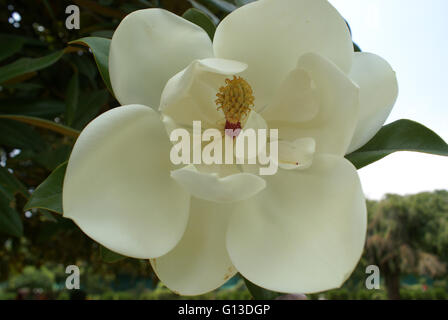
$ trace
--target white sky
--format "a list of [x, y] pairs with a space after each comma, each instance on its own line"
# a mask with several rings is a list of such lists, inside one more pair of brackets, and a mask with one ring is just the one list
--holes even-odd
[[[448, 0], [330, 0], [349, 23], [352, 30], [353, 39], [363, 51], [376, 53], [386, 59], [396, 71], [400, 90], [399, 97], [387, 123], [403, 118], [407, 118], [419, 122], [433, 130], [448, 142], [448, 4]], [[379, 199], [386, 193], [408, 194], [439, 189], [448, 189], [448, 157], [437, 156], [407, 152], [400, 152], [391, 155], [359, 171], [366, 196], [372, 199]]]

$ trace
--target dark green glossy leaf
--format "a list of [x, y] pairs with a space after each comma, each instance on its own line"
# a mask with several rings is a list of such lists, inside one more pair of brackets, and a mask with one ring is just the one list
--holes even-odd
[[47, 45], [45, 42], [38, 39], [26, 36], [20, 36], [16, 34], [13, 35], [8, 33], [0, 33], [0, 37], [13, 38], [19, 38], [23, 41], [25, 45], [35, 46], [42, 47], [46, 47]]
[[124, 256], [110, 250], [105, 247], [100, 245], [100, 255], [103, 261], [110, 263], [114, 263], [122, 260], [128, 258]]
[[188, 0], [194, 8], [198, 9], [208, 15], [215, 25], [218, 25], [220, 21], [220, 19], [211, 11], [205, 6], [202, 4], [194, 0]]
[[244, 279], [246, 286], [253, 297], [254, 299], [259, 300], [273, 300], [278, 297], [282, 295], [281, 293], [270, 291], [266, 289], [259, 287], [248, 280], [244, 278]]
[[353, 41], [354, 51], [357, 52], [362, 52], [361, 48], [354, 42]]
[[62, 214], [63, 210], [62, 205], [62, 194], [63, 182], [67, 165], [67, 163], [63, 163], [54, 170], [36, 189], [32, 194], [29, 200], [25, 205], [24, 210], [28, 210], [34, 208], [45, 209], [54, 212]]
[[1, 100], [0, 110], [0, 114], [20, 115], [52, 119], [65, 111], [65, 105], [63, 101], [53, 100], [40, 100], [38, 101], [29, 99], [25, 100], [15, 99], [9, 99], [7, 100]]
[[0, 196], [0, 233], [6, 234], [11, 236], [20, 237], [23, 235], [23, 225], [19, 215], [16, 210], [12, 208], [9, 201], [4, 197]]
[[235, 4], [239, 7], [240, 7], [249, 3], [256, 1], [257, 0], [235, 0]]
[[113, 93], [112, 87], [111, 85], [108, 67], [108, 61], [110, 45], [111, 39], [96, 37], [86, 37], [71, 42], [68, 44], [81, 44], [89, 47], [92, 51], [97, 65], [104, 82], [111, 93]]
[[107, 90], [102, 90], [89, 93], [85, 93], [80, 96], [78, 107], [72, 127], [79, 130], [83, 129], [86, 125], [98, 115], [102, 107], [107, 103], [109, 98], [109, 94]]
[[3, 197], [10, 201], [14, 201], [14, 195], [20, 192], [23, 196], [28, 197], [28, 192], [24, 185], [11, 173], [5, 168], [0, 166], [0, 197]]
[[233, 4], [229, 2], [222, 0], [200, 0], [200, 2], [213, 8], [217, 10], [222, 11], [226, 13], [229, 13], [235, 10], [237, 7]]
[[70, 155], [72, 149], [72, 145], [63, 145], [56, 147], [50, 146], [50, 147], [40, 152], [36, 153], [31, 153], [23, 152], [15, 158], [17, 159], [26, 158], [33, 160], [36, 163], [46, 168], [47, 170], [52, 171], [62, 163], [67, 161]]
[[96, 89], [97, 87], [96, 81], [96, 77], [98, 73], [98, 70], [95, 64], [92, 60], [90, 56], [86, 55], [83, 54], [82, 56], [74, 55], [70, 58], [75, 64], [78, 69], [80, 75], [82, 75], [86, 76], [89, 80], [92, 86]]
[[83, 9], [91, 11], [105, 17], [122, 19], [125, 15], [125, 13], [119, 10], [118, 10], [113, 6], [114, 7], [103, 6], [98, 3], [98, 1], [90, 0], [74, 0], [73, 2], [80, 6]]
[[446, 142], [430, 129], [416, 122], [406, 119], [402, 119], [389, 124], [383, 127], [366, 145], [346, 156], [358, 169], [379, 160], [388, 155], [397, 151], [413, 151], [445, 156], [448, 156], [448, 146]]
[[79, 131], [69, 127], [59, 124], [55, 122], [44, 119], [33, 117], [18, 115], [10, 115], [0, 114], [0, 119], [8, 119], [18, 121], [24, 123], [30, 124], [34, 126], [50, 130], [67, 136], [74, 137], [78, 137]]
[[78, 72], [75, 72], [69, 82], [66, 94], [66, 110], [65, 114], [66, 120], [66, 125], [71, 126], [73, 122], [78, 104], [79, 92], [79, 79]]
[[42, 89], [43, 87], [41, 84], [29, 82], [17, 82], [19, 83], [4, 84], [3, 87], [10, 89], [24, 90], [29, 91], [33, 90]]
[[216, 28], [215, 24], [213, 22], [210, 17], [203, 12], [198, 9], [194, 8], [190, 8], [183, 14], [183, 18], [192, 22], [199, 26], [205, 30], [209, 36], [212, 41], [213, 39]]
[[28, 197], [28, 192], [23, 184], [11, 173], [5, 167], [0, 167], [0, 233], [7, 234], [7, 235], [19, 237], [23, 235], [23, 226], [19, 215], [13, 206], [15, 202], [15, 195], [20, 192], [23, 196]]
[[0, 84], [6, 81], [25, 74], [43, 69], [50, 66], [56, 62], [61, 58], [64, 53], [63, 50], [61, 50], [45, 56], [37, 58], [23, 58], [19, 59], [12, 63], [7, 65], [0, 68]]
[[7, 146], [11, 148], [27, 149], [38, 150], [42, 149], [42, 148], [45, 143], [38, 132], [28, 125], [16, 121], [5, 119], [0, 119], [0, 145]]
[[13, 55], [21, 50], [25, 42], [23, 38], [14, 36], [6, 35], [0, 35], [0, 61], [5, 59]]
[[91, 36], [96, 37], [98, 37], [112, 39], [114, 32], [114, 30], [99, 30], [91, 33]]

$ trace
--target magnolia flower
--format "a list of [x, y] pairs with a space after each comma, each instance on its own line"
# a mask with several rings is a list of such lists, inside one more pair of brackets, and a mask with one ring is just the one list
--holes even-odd
[[[351, 274], [362, 253], [366, 232], [366, 212], [365, 201], [356, 169], [343, 156], [368, 142], [384, 123], [396, 99], [397, 89], [395, 74], [386, 61], [371, 53], [354, 53], [351, 37], [345, 21], [326, 0], [260, 0], [239, 8], [227, 16], [217, 27], [213, 42], [201, 28], [165, 10], [149, 9], [133, 12], [122, 21], [112, 37], [109, 60], [110, 77], [115, 96], [122, 105], [99, 116], [84, 129], [75, 145], [68, 164], [63, 191], [64, 215], [74, 220], [87, 235], [113, 251], [135, 258], [148, 258], [161, 281], [174, 291], [186, 295], [202, 294], [219, 287], [238, 272], [255, 284], [271, 290], [289, 293], [312, 293], [339, 287]], [[275, 175], [259, 176], [256, 165], [173, 165], [169, 156], [172, 144], [168, 136], [173, 128], [188, 128], [194, 121], [201, 121], [205, 128], [277, 128], [279, 137], [279, 169]]]

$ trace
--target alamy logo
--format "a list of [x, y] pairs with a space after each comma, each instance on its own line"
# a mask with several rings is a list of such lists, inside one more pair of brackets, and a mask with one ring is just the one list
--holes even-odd
[[368, 290], [376, 289], [380, 289], [380, 271], [378, 266], [374, 265], [370, 265], [366, 267], [366, 274], [371, 274], [366, 278], [365, 285]]
[[80, 271], [78, 266], [74, 265], [70, 265], [66, 267], [65, 273], [70, 275], [66, 278], [66, 288], [70, 290], [76, 289], [80, 289]]
[[273, 175], [277, 172], [278, 166], [278, 129], [269, 129], [269, 143], [268, 141], [268, 129], [225, 129], [224, 134], [220, 130], [213, 128], [208, 129], [202, 132], [201, 121], [193, 121], [192, 138], [189, 131], [182, 128], [174, 129], [170, 135], [170, 141], [177, 142], [172, 148], [170, 154], [171, 162], [176, 165], [182, 164], [186, 165], [193, 164], [204, 164], [208, 165], [215, 164], [260, 164], [259, 175]]
[[68, 30], [70, 30], [74, 29], [79, 30], [80, 28], [80, 10], [78, 6], [74, 5], [70, 5], [66, 7], [65, 13], [70, 15], [66, 18], [65, 25]]

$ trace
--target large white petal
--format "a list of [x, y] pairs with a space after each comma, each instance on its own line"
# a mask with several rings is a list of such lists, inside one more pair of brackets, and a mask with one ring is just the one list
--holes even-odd
[[300, 138], [294, 141], [278, 141], [278, 158], [277, 162], [279, 167], [286, 170], [299, 169], [303, 170], [309, 168], [312, 163], [315, 151], [315, 143], [314, 139], [310, 138]]
[[328, 58], [346, 72], [350, 72], [353, 47], [349, 31], [344, 20], [336, 10], [325, 0], [260, 0], [239, 8], [227, 16], [219, 25], [215, 34], [213, 44], [215, 56], [219, 58], [233, 59], [247, 63], [250, 67], [242, 76], [247, 78], [254, 90], [256, 111], [268, 104], [278, 87], [289, 72], [294, 69], [298, 58], [306, 52], [316, 52]]
[[[311, 53], [302, 56], [299, 60], [297, 65], [297, 69], [307, 72], [315, 88], [316, 97], [318, 98], [318, 110], [315, 116], [308, 121], [297, 122], [287, 121], [267, 121], [269, 128], [277, 128], [279, 131], [279, 138], [292, 141], [298, 138], [302, 138], [311, 137], [315, 139], [316, 145], [316, 152], [321, 153], [328, 153], [340, 155], [345, 155], [353, 135], [357, 122], [359, 110], [359, 88], [346, 74], [330, 61], [321, 56]], [[296, 105], [293, 104], [289, 107], [296, 108], [299, 113], [301, 111]]]
[[220, 87], [225, 85], [225, 79], [231, 75], [238, 74], [246, 69], [247, 65], [237, 61], [211, 58], [194, 61], [186, 68], [170, 79], [163, 91], [160, 106], [160, 111], [171, 118], [175, 123], [186, 127], [191, 126], [193, 121], [198, 120], [202, 121], [202, 126], [217, 128], [225, 117], [222, 111], [218, 111], [215, 102], [217, 93]]
[[297, 68], [290, 72], [279, 88], [271, 104], [261, 111], [264, 118], [269, 121], [274, 121], [303, 122], [311, 120], [317, 115], [319, 108], [319, 98], [318, 93], [315, 87], [313, 87], [313, 82], [308, 73], [302, 69]]
[[[229, 174], [221, 177], [218, 171], [210, 172], [199, 171], [193, 164], [186, 167], [172, 171], [171, 176], [192, 195], [200, 199], [224, 203], [234, 202], [244, 200], [249, 198], [256, 194], [266, 187], [266, 183], [264, 179], [254, 174], [243, 172], [233, 172]], [[224, 165], [216, 165], [219, 167]]]
[[298, 293], [312, 293], [337, 288], [347, 279], [355, 267], [362, 253], [366, 232], [366, 210], [365, 201], [356, 169], [348, 161], [341, 157], [321, 154], [315, 156], [312, 166], [306, 170], [280, 170], [275, 176], [266, 176], [267, 188], [249, 200], [239, 203], [239, 212], [231, 216], [227, 237], [227, 246], [231, 260], [238, 271], [252, 282], [262, 287], [279, 292]]
[[140, 105], [131, 105], [113, 109], [103, 114], [91, 122], [83, 131], [76, 142], [69, 161], [64, 181], [63, 196], [64, 216], [73, 219], [86, 234], [106, 247], [121, 254], [137, 258], [149, 258], [161, 256], [173, 248], [180, 239], [187, 225], [190, 195], [177, 184], [170, 176], [170, 172], [173, 168], [169, 158], [171, 145], [158, 113], [150, 108]]
[[115, 96], [122, 105], [131, 104], [142, 104], [157, 109], [159, 105], [160, 96], [167, 81], [194, 60], [213, 56], [212, 44], [206, 32], [200, 27], [168, 11], [161, 9], [145, 9], [133, 12], [124, 18], [114, 33], [110, 47], [109, 62], [110, 79]]
[[156, 259], [151, 259], [152, 266], [159, 278], [167, 287], [176, 292], [183, 295], [196, 295], [205, 293], [213, 290], [219, 287], [234, 275], [236, 271], [229, 258], [225, 245], [225, 235], [229, 218], [234, 207], [227, 204], [219, 204], [192, 198], [191, 202], [190, 217], [186, 231], [183, 237], [177, 246], [167, 254]]
[[394, 105], [398, 95], [398, 85], [395, 72], [385, 60], [375, 54], [367, 53], [360, 53], [356, 52], [354, 56], [352, 69], [349, 75], [353, 81], [357, 83], [360, 88], [360, 110], [358, 123], [348, 151], [351, 152], [359, 148], [369, 141], [380, 129], [389, 115]]

